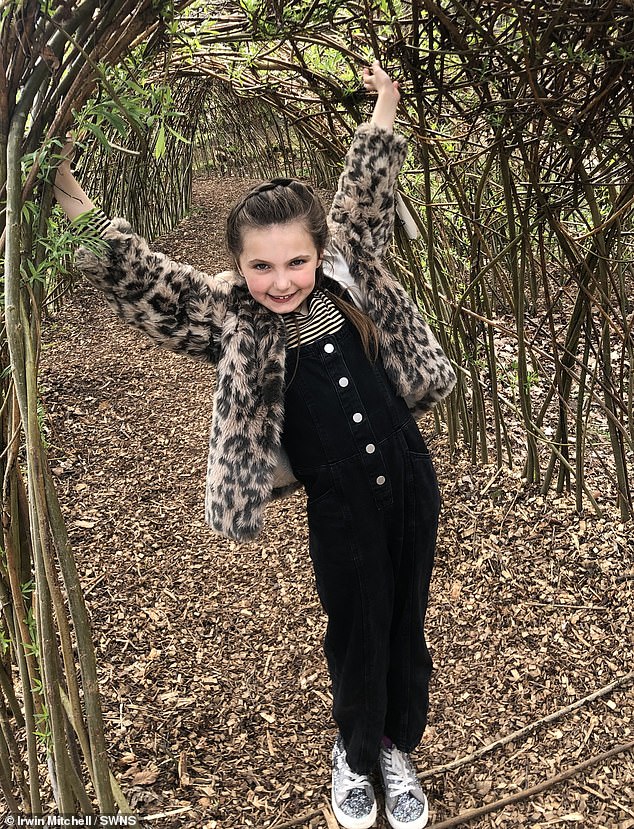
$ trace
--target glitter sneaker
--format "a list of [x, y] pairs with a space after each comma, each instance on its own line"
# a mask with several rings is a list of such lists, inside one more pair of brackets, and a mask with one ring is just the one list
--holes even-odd
[[340, 734], [333, 747], [332, 756], [332, 806], [335, 817], [343, 829], [367, 829], [374, 826], [377, 814], [376, 800], [373, 788], [368, 776], [354, 773], [347, 763], [345, 748]]
[[379, 765], [385, 791], [386, 814], [389, 824], [394, 829], [422, 829], [428, 822], [428, 806], [427, 799], [420, 785], [413, 765], [409, 755], [399, 750], [394, 745], [390, 748], [382, 747], [379, 759]]

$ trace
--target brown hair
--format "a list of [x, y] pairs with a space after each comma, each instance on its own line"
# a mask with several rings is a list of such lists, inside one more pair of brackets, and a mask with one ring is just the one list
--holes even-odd
[[[294, 179], [276, 178], [258, 185], [251, 189], [229, 212], [226, 225], [226, 245], [236, 268], [243, 249], [243, 235], [245, 230], [300, 221], [308, 232], [320, 257], [325, 251], [328, 240], [328, 228], [324, 208], [312, 187]], [[378, 333], [373, 322], [367, 315], [341, 296], [326, 290], [330, 299], [358, 331], [365, 353], [371, 361], [375, 361], [379, 352]], [[316, 287], [321, 287], [324, 276], [320, 265], [316, 272]]]

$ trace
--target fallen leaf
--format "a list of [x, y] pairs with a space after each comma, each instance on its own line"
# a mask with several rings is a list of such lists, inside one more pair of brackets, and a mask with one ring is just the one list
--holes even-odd
[[156, 766], [151, 766], [136, 773], [132, 778], [132, 785], [149, 785], [155, 782], [159, 775], [159, 770]]

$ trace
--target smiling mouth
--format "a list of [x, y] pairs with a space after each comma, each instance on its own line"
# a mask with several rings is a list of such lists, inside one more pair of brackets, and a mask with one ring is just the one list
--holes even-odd
[[293, 292], [293, 293], [286, 295], [281, 296], [269, 295], [271, 299], [277, 302], [283, 302], [287, 301], [293, 297], [295, 296], [296, 292]]

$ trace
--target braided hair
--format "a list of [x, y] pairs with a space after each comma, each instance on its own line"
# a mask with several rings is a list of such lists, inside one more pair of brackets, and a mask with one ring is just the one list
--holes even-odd
[[251, 229], [260, 229], [280, 224], [286, 224], [297, 221], [302, 222], [310, 236], [319, 255], [324, 252], [328, 239], [328, 230], [324, 208], [312, 187], [297, 180], [280, 178], [276, 178], [258, 185], [250, 190], [231, 210], [227, 218], [226, 233], [227, 248], [237, 268], [239, 256], [242, 252], [244, 231]]

